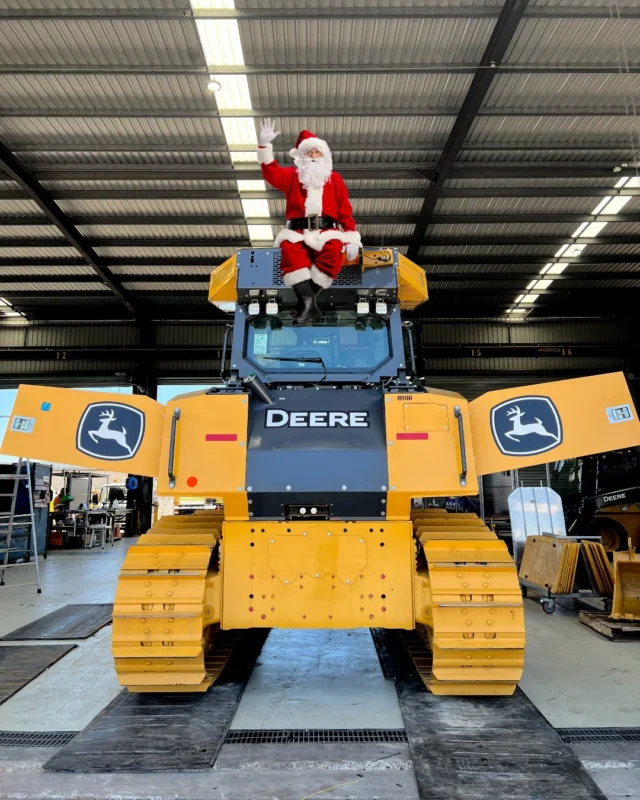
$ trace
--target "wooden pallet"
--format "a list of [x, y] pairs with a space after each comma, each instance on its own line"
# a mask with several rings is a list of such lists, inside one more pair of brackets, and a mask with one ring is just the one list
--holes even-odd
[[608, 614], [583, 610], [579, 612], [579, 621], [588, 626], [598, 633], [613, 641], [635, 641], [640, 640], [640, 621], [613, 620], [609, 618]]

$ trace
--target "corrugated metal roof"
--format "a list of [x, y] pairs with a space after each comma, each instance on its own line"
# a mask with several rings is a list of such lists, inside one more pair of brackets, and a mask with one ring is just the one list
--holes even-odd
[[[215, 97], [206, 90], [207, 75], [135, 74], [136, 69], [204, 68], [205, 58], [193, 19], [176, 20], [38, 19], [0, 22], [0, 64], [72, 67], [77, 74], [12, 75], [0, 85], [0, 106], [39, 112], [39, 116], [0, 116], [0, 139], [30, 168], [95, 166], [96, 180], [64, 179], [44, 183], [52, 192], [133, 192], [126, 197], [58, 199], [59, 207], [70, 216], [101, 217], [99, 224], [81, 225], [80, 232], [90, 239], [159, 239], [159, 247], [98, 247], [99, 256], [179, 259], [228, 257], [234, 248], [190, 245], [193, 238], [247, 239], [247, 225], [226, 225], [224, 218], [244, 216], [241, 200], [153, 198], [160, 191], [238, 192], [236, 180], [210, 181], [195, 171], [191, 180], [111, 180], [113, 165], [231, 165]], [[237, 8], [300, 8], [299, 20], [240, 20], [239, 26], [245, 63], [251, 68], [282, 68], [282, 73], [248, 75], [252, 107], [271, 111], [282, 134], [275, 144], [283, 162], [301, 127], [328, 140], [338, 169], [350, 164], [394, 163], [431, 169], [436, 164], [473, 77], [471, 73], [392, 72], [394, 68], [478, 64], [498, 17], [376, 18], [375, 7], [389, 7], [389, 0], [236, 0]], [[608, 116], [610, 108], [623, 109], [631, 93], [640, 94], [640, 76], [622, 77], [614, 71], [624, 47], [631, 64], [640, 62], [640, 20], [524, 18], [504, 61], [509, 64], [609, 66], [610, 72], [545, 74], [522, 71], [496, 75], [483, 106], [493, 109], [558, 111], [558, 116], [478, 116], [455, 162], [488, 167], [486, 179], [447, 179], [445, 190], [517, 190], [523, 197], [442, 198], [436, 205], [436, 215], [590, 214], [599, 201], [598, 189], [614, 190], [618, 177], [491, 178], [490, 164], [552, 167], [567, 165], [611, 168], [634, 159], [634, 143], [640, 153], [639, 125], [634, 115]], [[471, 245], [423, 246], [423, 257], [526, 255], [542, 260], [555, 254], [559, 245], [519, 244], [517, 238], [570, 237], [579, 223], [501, 221], [482, 223], [463, 222], [428, 226], [428, 237], [475, 237]], [[145, 309], [157, 307], [160, 313], [186, 314], [196, 305], [208, 319], [216, 313], [205, 301], [210, 266], [123, 266], [110, 267]], [[16, 297], [16, 303], [43, 317], [50, 304], [72, 307], [98, 302], [105, 315], [121, 309], [102, 284], [73, 280], [94, 274], [90, 266], [34, 267], [3, 266], [2, 279], [7, 291], [39, 287], [50, 297]], [[353, 198], [354, 213], [367, 240], [385, 242], [412, 237], [414, 226], [392, 217], [419, 217], [423, 197], [405, 197], [402, 193], [426, 193], [430, 183], [415, 171], [415, 179], [348, 179], [351, 191], [399, 191], [398, 198]], [[483, 294], [480, 314], [497, 314], [505, 306], [504, 283], [479, 281], [483, 273], [496, 272], [517, 276], [531, 270], [521, 265], [451, 265], [429, 267], [438, 295], [456, 301], [455, 291], [443, 292], [436, 275], [454, 272], [470, 277], [450, 287], [483, 286], [496, 294]], [[122, 0], [11, 0], [15, 8], [125, 9]], [[567, 271], [561, 287], [600, 287], [604, 276], [640, 270], [633, 260], [627, 264], [575, 266], [576, 271], [593, 273], [593, 280], [574, 282]], [[81, 259], [77, 249], [66, 247], [3, 248], [0, 257], [26, 259], [42, 257]], [[0, 218], [0, 240], [63, 236], [50, 224], [3, 225]], [[0, 198], [0, 216], [43, 216], [32, 200]], [[194, 216], [188, 224], [119, 224], [117, 216]], [[131, 0], [126, 9], [188, 9], [188, 0]], [[587, 253], [638, 256], [640, 244], [616, 245], [590, 244]], [[530, 191], [594, 188], [595, 197], [531, 197]], [[531, 0], [530, 6], [600, 7], [601, 0]], [[611, 223], [601, 235], [638, 236], [638, 223]], [[173, 117], [118, 118], [109, 112], [125, 110], [175, 113]], [[284, 201], [268, 200], [274, 236], [282, 225]], [[451, 116], [399, 116], [394, 110], [430, 109], [451, 110]], [[59, 117], [51, 114], [59, 109], [81, 109], [104, 116]], [[305, 8], [334, 9], [332, 19], [305, 18]], [[375, 116], [330, 116], [332, 110], [377, 110]], [[368, 19], [347, 19], [340, 10], [357, 7], [370, 15]], [[424, 10], [424, 0], [398, 0], [391, 6]], [[296, 67], [337, 69], [337, 73], [297, 74]], [[486, 244], [487, 236], [514, 238], [514, 244]], [[472, 7], [495, 6], [495, 0], [461, 0]], [[624, 214], [640, 212], [640, 197], [626, 204]], [[277, 109], [317, 113], [277, 118]], [[562, 112], [576, 107], [594, 113], [577, 117]], [[14, 191], [15, 183], [0, 179], [0, 192]], [[367, 216], [391, 217], [382, 224], [366, 224]], [[438, 0], [437, 7], [460, 6], [460, 0]], [[185, 240], [186, 247], [164, 245], [166, 238]], [[178, 287], [197, 294], [182, 298], [171, 294]], [[69, 276], [68, 283], [47, 282], [47, 276]], [[128, 75], [107, 74], [110, 67], [124, 68]], [[83, 68], [94, 65], [105, 73], [88, 74]], [[208, 117], [189, 118], [189, 111], [211, 113]], [[194, 276], [191, 282], [176, 284], [175, 277]], [[362, 74], [338, 72], [343, 65]], [[11, 278], [34, 278], [28, 285]], [[623, 288], [635, 280], [609, 284]]]

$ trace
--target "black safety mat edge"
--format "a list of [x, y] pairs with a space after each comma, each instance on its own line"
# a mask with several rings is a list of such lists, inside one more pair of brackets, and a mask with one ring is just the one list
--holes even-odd
[[402, 729], [237, 729], [229, 731], [224, 744], [289, 744], [312, 743], [316, 744], [329, 743], [406, 743], [407, 739], [406, 732]]
[[640, 727], [630, 727], [626, 728], [557, 728], [556, 731], [563, 741], [570, 744], [581, 743], [598, 743], [617, 742], [640, 743]]
[[72, 644], [70, 645], [50, 645], [12, 646], [0, 647], [0, 705], [14, 695], [78, 645]]
[[[420, 797], [424, 800], [607, 800], [571, 749], [519, 688], [513, 696], [467, 697], [432, 695], [417, 676], [408, 678], [396, 678], [395, 685], [411, 752]], [[393, 636], [396, 632], [379, 629], [378, 641], [389, 639], [387, 654], [397, 653], [402, 660], [395, 666], [391, 658], [386, 665], [390, 671], [400, 672], [406, 668]]]
[[57, 610], [2, 637], [1, 641], [87, 639], [103, 627], [111, 623], [113, 608], [112, 604], [68, 604]]
[[411, 678], [417, 676], [414, 666], [403, 642], [399, 631], [371, 627], [370, 631], [382, 670], [385, 677], [390, 679]]
[[210, 769], [222, 746], [256, 660], [269, 633], [265, 628], [245, 632], [220, 679], [206, 693], [145, 694], [122, 692], [81, 732], [44, 764], [44, 770], [82, 773], [189, 771]]

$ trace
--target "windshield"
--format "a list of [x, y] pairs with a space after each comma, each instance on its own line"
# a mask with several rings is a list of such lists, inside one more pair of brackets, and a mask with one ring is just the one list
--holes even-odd
[[[321, 321], [295, 328], [290, 314], [284, 313], [277, 317], [260, 316], [249, 321], [245, 355], [246, 359], [268, 373], [281, 372], [324, 373], [323, 363], [303, 360], [307, 358], [321, 359], [328, 372], [371, 372], [390, 357], [390, 348], [388, 324], [382, 317], [357, 315], [354, 311], [344, 309], [329, 313]], [[294, 361], [279, 361], [280, 357]]]

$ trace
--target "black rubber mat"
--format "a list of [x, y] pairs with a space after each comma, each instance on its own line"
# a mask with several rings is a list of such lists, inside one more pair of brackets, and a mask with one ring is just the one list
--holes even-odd
[[519, 689], [512, 697], [449, 697], [435, 696], [427, 691], [419, 679], [397, 681], [396, 686], [402, 714], [410, 745], [420, 797], [429, 800], [607, 800], [585, 770], [577, 757], [540, 713]]
[[81, 732], [44, 765], [44, 770], [83, 773], [183, 771], [210, 769], [222, 746], [256, 660], [268, 634], [268, 630], [259, 629], [246, 632], [218, 682], [205, 693], [169, 694], [141, 694], [124, 691]]
[[47, 646], [12, 646], [0, 647], [0, 705], [54, 664], [77, 645], [49, 645]]
[[411, 678], [416, 676], [415, 670], [399, 631], [376, 628], [371, 628], [370, 631], [383, 673], [386, 678], [398, 679], [403, 678]]
[[63, 607], [45, 616], [2, 637], [2, 641], [85, 639], [96, 633], [100, 629], [112, 622], [112, 604], [71, 604]]

